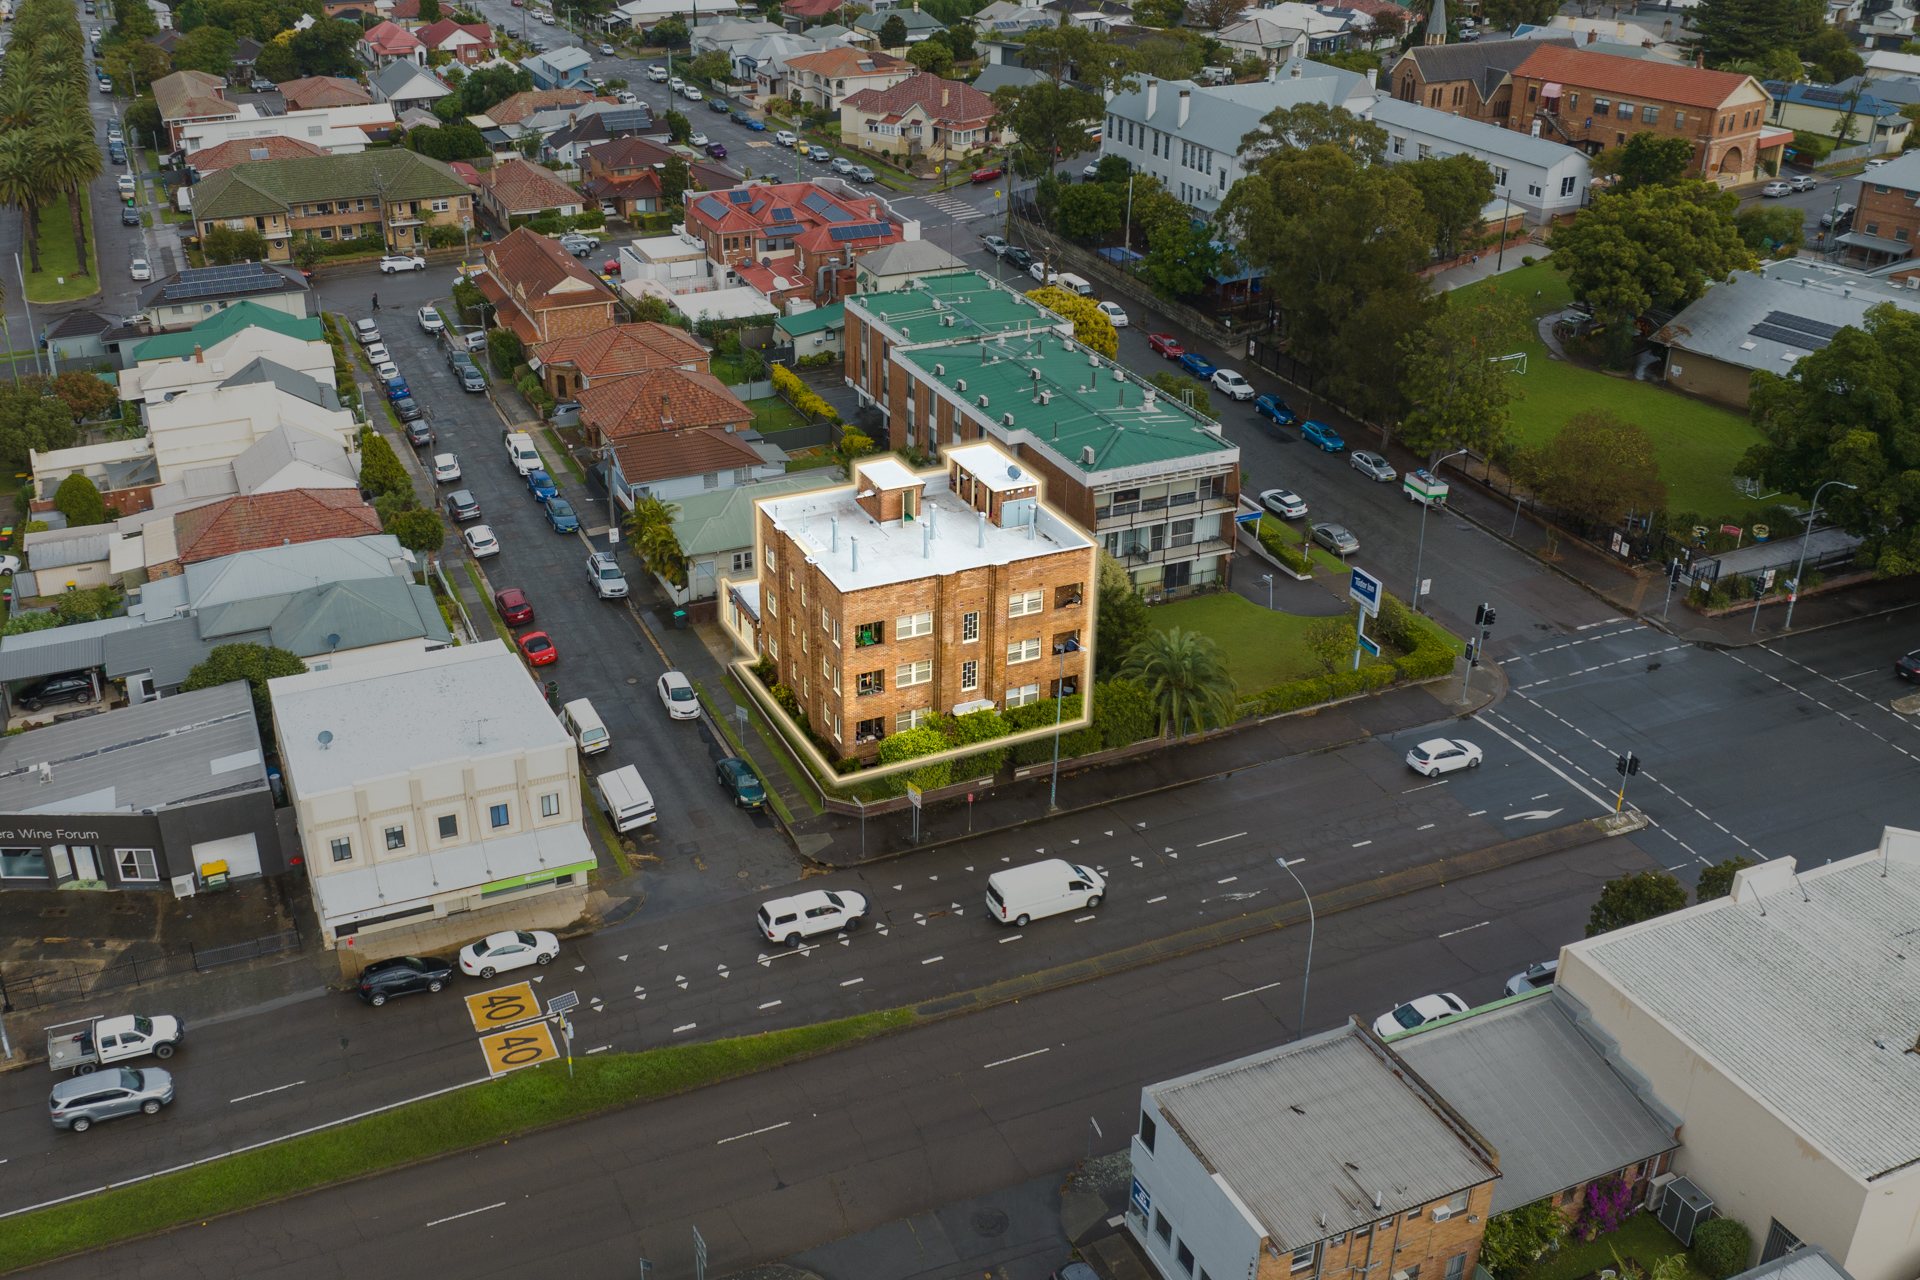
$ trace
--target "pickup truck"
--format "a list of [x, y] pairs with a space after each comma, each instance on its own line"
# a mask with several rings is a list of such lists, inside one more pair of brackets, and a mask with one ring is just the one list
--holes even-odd
[[69, 1070], [75, 1075], [92, 1073], [99, 1067], [151, 1054], [162, 1059], [170, 1058], [184, 1035], [183, 1024], [173, 1016], [122, 1015], [111, 1017], [86, 1019], [47, 1027], [49, 1066], [54, 1070]]

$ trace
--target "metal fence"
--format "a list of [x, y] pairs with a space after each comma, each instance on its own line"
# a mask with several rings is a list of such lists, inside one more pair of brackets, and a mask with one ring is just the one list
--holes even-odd
[[0, 991], [4, 992], [5, 1002], [17, 1010], [33, 1010], [66, 1001], [87, 998], [191, 972], [201, 972], [231, 964], [297, 950], [302, 942], [297, 928], [284, 932], [216, 948], [197, 948], [192, 946], [147, 957], [128, 957], [95, 969], [71, 961], [54, 961], [31, 973], [0, 975]]

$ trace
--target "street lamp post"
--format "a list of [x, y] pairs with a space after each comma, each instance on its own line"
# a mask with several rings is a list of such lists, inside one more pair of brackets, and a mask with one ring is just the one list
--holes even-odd
[[1805, 557], [1813, 523], [1817, 514], [1820, 495], [1827, 486], [1838, 485], [1849, 490], [1857, 490], [1857, 486], [1836, 480], [1831, 480], [1824, 483], [1816, 489], [1816, 495], [1807, 518], [1806, 528], [1803, 534], [1803, 544], [1796, 568], [1793, 589], [1790, 595], [1789, 606], [1782, 631], [1790, 630], [1793, 611], [1797, 598], [1804, 566]]
[[1064, 693], [1064, 664], [1066, 655], [1082, 651], [1078, 640], [1068, 639], [1061, 650], [1059, 674], [1056, 684], [1056, 727], [1052, 779], [1050, 788], [1049, 811], [1057, 810], [1057, 791], [1060, 733]]
[[1269, 595], [1269, 606], [1270, 612], [1274, 607], [1273, 597], [1274, 581], [1274, 577], [1270, 574], [1263, 574], [1262, 579], [1268, 587]]
[[1309, 912], [1309, 940], [1303, 976], [1300, 1019], [1296, 1031], [1296, 1040], [1304, 1036], [1311, 967], [1311, 959], [1317, 923], [1311, 897], [1292, 868], [1294, 864], [1283, 857], [1275, 860], [1279, 866], [1293, 878], [1305, 901]]
[[[1420, 589], [1421, 581], [1420, 576], [1424, 547], [1424, 532], [1427, 514], [1432, 502], [1428, 500], [1423, 500], [1421, 522], [1418, 546], [1416, 557], [1416, 568], [1413, 580], [1413, 599], [1416, 612], [1420, 609], [1421, 594]], [[1443, 457], [1433, 464], [1434, 476], [1438, 478], [1439, 468], [1448, 459], [1471, 451], [1463, 448]]]

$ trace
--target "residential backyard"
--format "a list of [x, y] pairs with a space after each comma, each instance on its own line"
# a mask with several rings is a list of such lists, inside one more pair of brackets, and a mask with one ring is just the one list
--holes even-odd
[[[1577, 1241], [1570, 1235], [1562, 1237], [1560, 1249], [1546, 1254], [1523, 1274], [1522, 1280], [1580, 1280], [1603, 1270], [1618, 1271], [1622, 1260], [1636, 1263], [1643, 1274], [1650, 1273], [1654, 1265], [1670, 1255], [1685, 1253], [1685, 1247], [1648, 1212], [1640, 1212], [1629, 1217], [1614, 1231], [1585, 1242]], [[1687, 1280], [1701, 1280], [1698, 1271], [1690, 1269]]]
[[[1748, 502], [1734, 487], [1735, 466], [1748, 447], [1762, 440], [1746, 416], [1635, 379], [1610, 376], [1554, 359], [1535, 335], [1522, 347], [1528, 353], [1527, 373], [1514, 376], [1521, 395], [1510, 407], [1516, 436], [1525, 444], [1544, 444], [1574, 413], [1591, 408], [1607, 409], [1645, 429], [1654, 440], [1661, 476], [1669, 486], [1668, 510], [1697, 511], [1709, 517], [1742, 509]], [[1573, 302], [1565, 276], [1544, 260], [1459, 291], [1465, 295], [1495, 287], [1525, 297], [1537, 317], [1557, 312]]]

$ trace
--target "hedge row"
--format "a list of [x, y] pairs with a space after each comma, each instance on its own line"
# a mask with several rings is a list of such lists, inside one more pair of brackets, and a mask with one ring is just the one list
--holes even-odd
[[1414, 681], [1449, 674], [1457, 657], [1449, 637], [1429, 620], [1408, 610], [1396, 597], [1386, 595], [1377, 623], [1376, 635], [1403, 652], [1389, 662], [1368, 663], [1359, 668], [1282, 684], [1263, 690], [1241, 704], [1242, 715], [1267, 715], [1299, 709], [1377, 689], [1402, 680]]
[[1296, 573], [1311, 576], [1314, 567], [1310, 556], [1300, 547], [1282, 539], [1277, 528], [1270, 528], [1263, 517], [1258, 527], [1258, 538], [1262, 546], [1286, 567]]
[[796, 410], [811, 417], [819, 417], [831, 422], [839, 421], [838, 411], [821, 397], [809, 389], [798, 377], [785, 367], [777, 364], [772, 366], [772, 380], [777, 390], [785, 394]]

